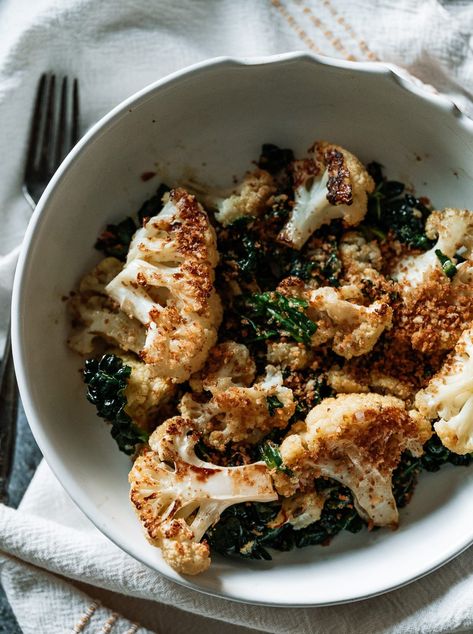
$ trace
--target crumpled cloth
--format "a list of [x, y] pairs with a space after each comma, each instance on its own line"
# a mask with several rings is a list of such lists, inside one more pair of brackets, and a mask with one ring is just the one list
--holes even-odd
[[[252, 56], [302, 50], [339, 58], [391, 62], [447, 95], [473, 116], [473, 53], [470, 40], [473, 29], [473, 4], [466, 0], [241, 0], [119, 0], [3, 0], [0, 4], [0, 151], [2, 158], [2, 177], [0, 181], [0, 347], [5, 333], [11, 285], [19, 246], [31, 213], [20, 192], [29, 120], [39, 75], [48, 69], [80, 79], [82, 131], [116, 104], [150, 82], [187, 65], [214, 56]], [[278, 609], [249, 606], [211, 597], [180, 587], [134, 561], [101, 535], [72, 503], [43, 462], [18, 510], [0, 507], [0, 547], [1, 581], [24, 632], [159, 632], [243, 634], [247, 627], [262, 631], [285, 633], [423, 633], [473, 631], [473, 553], [471, 549], [437, 572], [401, 590], [352, 605], [314, 609]]]

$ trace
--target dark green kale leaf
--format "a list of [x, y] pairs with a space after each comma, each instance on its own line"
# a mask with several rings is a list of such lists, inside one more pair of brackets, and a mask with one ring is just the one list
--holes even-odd
[[398, 508], [403, 508], [408, 504], [411, 498], [418, 480], [418, 477], [422, 469], [422, 465], [420, 459], [412, 456], [409, 452], [405, 452], [402, 456], [397, 468], [393, 471], [392, 484], [393, 494]]
[[258, 163], [258, 167], [267, 171], [273, 175], [276, 175], [283, 170], [287, 169], [294, 159], [294, 152], [290, 149], [283, 149], [273, 144], [263, 144], [260, 156]]
[[105, 229], [99, 237], [94, 245], [96, 249], [103, 252], [106, 257], [114, 257], [124, 262], [128, 252], [129, 245], [137, 227], [134, 221], [130, 216], [117, 224], [108, 224]]
[[342, 264], [338, 254], [338, 247], [336, 243], [332, 243], [332, 249], [322, 269], [322, 274], [326, 279], [329, 285], [337, 287], [340, 285], [339, 278], [342, 271]]
[[137, 215], [139, 226], [142, 226], [144, 221], [158, 214], [161, 210], [163, 206], [162, 199], [165, 194], [170, 191], [171, 188], [166, 184], [162, 183], [158, 188], [155, 195], [149, 199], [144, 202], [138, 211]]
[[111, 423], [111, 434], [117, 443], [120, 450], [129, 455], [133, 453], [137, 444], [148, 441], [148, 434], [135, 425], [132, 419], [125, 410], [127, 403], [125, 392], [131, 372], [131, 367], [124, 364], [120, 358], [112, 354], [107, 354], [99, 358], [86, 359], [83, 373], [84, 381], [87, 385], [87, 399], [96, 406], [98, 416]]
[[473, 455], [471, 454], [460, 455], [451, 451], [442, 444], [440, 439], [437, 434], [434, 433], [424, 446], [424, 453], [420, 459], [423, 470], [431, 471], [437, 471], [445, 464], [449, 463], [455, 466], [469, 466], [473, 461]]
[[455, 466], [469, 466], [473, 461], [473, 454], [460, 455], [451, 451], [442, 444], [440, 439], [435, 432], [430, 439], [425, 443], [423, 456], [417, 457], [413, 457], [409, 452], [405, 452], [402, 456], [398, 466], [394, 472], [392, 481], [393, 487], [393, 493], [398, 507], [402, 508], [410, 501], [420, 473], [423, 470], [431, 472], [437, 471], [444, 465], [449, 463]]
[[376, 188], [369, 198], [368, 205], [368, 211], [364, 221], [360, 228], [365, 234], [368, 239], [376, 238], [384, 240], [388, 231], [392, 231], [398, 240], [412, 247], [426, 250], [432, 247], [432, 241], [428, 239], [425, 233], [425, 222], [431, 212], [421, 200], [406, 192], [404, 184], [397, 181], [389, 181], [384, 178], [382, 171], [382, 166], [378, 163], [372, 163], [368, 165], [368, 170], [375, 180]]
[[273, 337], [286, 336], [290, 337], [299, 343], [310, 344], [310, 340], [317, 328], [316, 324], [307, 317], [303, 311], [309, 305], [305, 300], [285, 296], [276, 291], [272, 292], [256, 293], [242, 297], [238, 305], [237, 310], [241, 318], [247, 322], [253, 329], [257, 339], [269, 339]]
[[218, 523], [207, 531], [205, 537], [213, 551], [228, 556], [237, 556], [254, 559], [271, 560], [271, 556], [263, 545], [271, 537], [269, 545], [276, 548], [276, 544], [280, 545], [280, 550], [289, 550], [293, 548], [293, 542], [284, 544], [284, 540], [277, 541], [278, 530], [271, 529], [266, 525], [273, 520], [279, 512], [280, 504], [276, 503], [244, 503], [231, 506], [223, 512]]
[[138, 227], [142, 226], [144, 220], [157, 214], [162, 208], [162, 196], [169, 190], [168, 186], [161, 184], [158, 189], [155, 195], [144, 203], [137, 213], [138, 223], [131, 217], [126, 218], [118, 224], [108, 224], [97, 240], [94, 246], [97, 250], [101, 251], [108, 257], [115, 257], [121, 261], [125, 261], [131, 240]]
[[353, 501], [350, 491], [332, 480], [320, 479], [316, 483], [319, 490], [324, 490], [327, 496], [320, 520], [303, 529], [295, 530], [289, 523], [276, 528], [268, 526], [276, 517], [281, 507], [280, 502], [268, 503], [245, 503], [232, 506], [224, 511], [218, 523], [206, 532], [206, 537], [212, 550], [227, 556], [239, 556], [247, 558], [271, 560], [271, 554], [265, 549], [270, 548], [281, 551], [286, 551], [311, 545], [326, 544], [338, 533], [343, 530], [358, 532], [365, 525], [354, 508]]
[[293, 531], [296, 546], [299, 548], [311, 545], [326, 544], [336, 535], [344, 530], [354, 533], [359, 532], [365, 524], [354, 507], [353, 498], [349, 489], [331, 479], [321, 478], [316, 481], [316, 487], [319, 492], [324, 492], [327, 496], [320, 520], [303, 529]]
[[455, 276], [457, 272], [457, 268], [453, 261], [447, 256], [439, 249], [435, 249], [435, 254], [440, 262], [442, 270], [447, 277], [451, 279]]
[[280, 409], [284, 407], [284, 404], [280, 401], [276, 395], [266, 396], [267, 405], [269, 414], [272, 418], [275, 414], [277, 409]]
[[266, 442], [260, 445], [261, 456], [269, 469], [274, 469], [281, 472], [285, 473], [288, 475], [292, 475], [292, 471], [288, 467], [284, 465], [282, 457], [278, 446], [274, 442], [270, 441], [266, 441]]

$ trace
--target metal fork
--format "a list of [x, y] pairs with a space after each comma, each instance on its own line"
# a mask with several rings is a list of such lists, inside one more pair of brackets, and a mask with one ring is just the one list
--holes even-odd
[[[71, 86], [67, 77], [62, 78], [60, 94], [57, 94], [55, 74], [43, 74], [39, 80], [32, 118], [26, 160], [22, 192], [29, 204], [34, 209], [51, 178], [68, 152], [77, 143], [79, 132], [79, 101], [78, 80], [74, 79]], [[10, 325], [9, 323], [2, 363], [0, 370], [0, 502], [8, 503], [8, 487], [12, 469], [19, 398], [11, 351]]]

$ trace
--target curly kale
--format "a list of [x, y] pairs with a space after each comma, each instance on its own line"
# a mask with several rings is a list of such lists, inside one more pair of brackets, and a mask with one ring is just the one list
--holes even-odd
[[108, 257], [114, 257], [125, 262], [131, 240], [137, 228], [135, 222], [130, 216], [117, 224], [108, 224], [97, 240], [94, 246], [97, 250], [101, 251]]
[[384, 240], [389, 230], [393, 232], [394, 236], [401, 242], [415, 248], [426, 250], [432, 247], [433, 242], [425, 235], [425, 223], [430, 213], [430, 209], [420, 199], [405, 191], [405, 185], [397, 181], [387, 181], [383, 175], [382, 166], [374, 161], [367, 166], [369, 171], [376, 183], [376, 188], [369, 198], [367, 214], [363, 223], [360, 227], [367, 237], [371, 239], [376, 238]]
[[288, 475], [292, 475], [292, 471], [288, 467], [284, 465], [282, 457], [278, 446], [273, 442], [268, 440], [259, 446], [262, 459], [263, 459], [269, 469], [274, 469]]
[[258, 163], [258, 167], [267, 171], [273, 176], [278, 187], [279, 192], [293, 196], [293, 183], [291, 165], [294, 160], [293, 150], [281, 148], [273, 144], [263, 144], [260, 157]]
[[393, 474], [393, 492], [398, 507], [402, 508], [410, 501], [420, 473], [423, 470], [431, 472], [437, 471], [444, 465], [449, 463], [455, 466], [469, 466], [473, 461], [473, 454], [460, 455], [453, 452], [446, 448], [441, 442], [438, 436], [434, 433], [430, 439], [425, 443], [423, 456], [418, 457], [414, 457], [408, 452], [404, 453], [398, 466]]
[[283, 170], [288, 168], [294, 159], [294, 152], [290, 149], [284, 149], [272, 144], [268, 143], [263, 145], [258, 163], [259, 168], [267, 171], [273, 175], [277, 174]]
[[111, 423], [111, 434], [117, 443], [120, 450], [129, 455], [134, 453], [136, 445], [147, 441], [148, 434], [135, 425], [132, 419], [125, 410], [127, 403], [125, 392], [131, 372], [131, 367], [124, 364], [120, 358], [112, 354], [107, 354], [99, 358], [86, 359], [83, 373], [84, 381], [87, 385], [87, 399], [96, 406], [98, 416]]
[[132, 217], [128, 217], [117, 224], [108, 224], [97, 240], [94, 246], [97, 250], [101, 251], [107, 256], [114, 257], [122, 261], [125, 261], [132, 238], [138, 227], [142, 226], [144, 220], [157, 214], [162, 208], [162, 197], [169, 190], [168, 186], [161, 184], [153, 197], [146, 201], [137, 212], [137, 223]]
[[303, 311], [309, 305], [305, 300], [285, 296], [276, 291], [272, 292], [256, 293], [244, 297], [239, 301], [238, 311], [242, 319], [253, 328], [256, 338], [266, 340], [274, 337], [287, 336], [300, 343], [310, 344], [310, 340], [317, 328], [316, 324], [307, 317]]
[[276, 413], [276, 410], [284, 407], [284, 404], [280, 401], [276, 395], [266, 396], [267, 405], [269, 414], [272, 418]]
[[296, 530], [288, 523], [274, 529], [268, 526], [276, 517], [281, 507], [280, 503], [245, 503], [232, 506], [225, 510], [217, 524], [207, 531], [206, 538], [213, 550], [227, 556], [240, 556], [246, 558], [270, 560], [272, 555], [265, 549], [270, 548], [281, 551], [286, 551], [311, 545], [328, 544], [332, 537], [344, 529], [354, 533], [362, 529], [364, 523], [354, 509], [352, 496], [349, 490], [329, 479], [318, 479], [317, 484], [318, 491], [324, 491], [327, 496], [320, 520], [303, 529]]

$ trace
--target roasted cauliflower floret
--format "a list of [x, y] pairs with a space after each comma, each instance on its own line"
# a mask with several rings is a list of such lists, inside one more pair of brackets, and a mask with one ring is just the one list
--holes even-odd
[[378, 244], [375, 240], [367, 241], [360, 233], [353, 231], [348, 231], [343, 234], [339, 244], [339, 256], [342, 263], [344, 278], [349, 284], [358, 284], [362, 279], [367, 279], [374, 283], [383, 278], [380, 272], [382, 265], [382, 258], [380, 249]]
[[437, 239], [435, 245], [429, 250], [419, 255], [406, 257], [399, 263], [393, 273], [393, 277], [399, 281], [412, 287], [422, 284], [428, 277], [432, 270], [441, 268], [441, 261], [438, 257], [439, 253], [451, 259], [461, 250], [462, 257], [466, 259], [471, 258], [473, 243], [473, 213], [465, 209], [447, 208], [442, 211], [433, 211], [426, 222], [426, 235], [431, 239]]
[[118, 304], [107, 296], [105, 289], [106, 285], [121, 271], [123, 265], [117, 258], [109, 257], [104, 259], [82, 279], [79, 285], [78, 292], [74, 293], [68, 301], [68, 310], [73, 327], [68, 342], [69, 347], [83, 356], [94, 352], [96, 340], [100, 339], [108, 343], [120, 346], [122, 350], [138, 353], [145, 341], [145, 333], [141, 324], [135, 319], [129, 317], [120, 310]]
[[284, 368], [288, 368], [293, 371], [303, 369], [309, 366], [312, 360], [312, 352], [304, 344], [295, 342], [290, 342], [268, 341], [267, 346], [267, 359], [270, 364]]
[[359, 160], [352, 154], [340, 146], [321, 141], [314, 144], [310, 150], [311, 158], [293, 161], [292, 167], [294, 186], [294, 205], [290, 218], [278, 236], [279, 241], [299, 250], [316, 229], [336, 218], [342, 218], [346, 226], [354, 226], [362, 221], [367, 211], [368, 194], [374, 190], [374, 181]]
[[238, 187], [231, 190], [223, 191], [218, 191], [211, 195], [205, 195], [205, 202], [213, 208], [217, 210], [215, 216], [216, 220], [220, 223], [225, 226], [230, 224], [238, 218], [246, 216], [259, 216], [267, 210], [269, 201], [276, 191], [276, 186], [273, 177], [269, 172], [257, 168], [254, 172], [248, 172]]
[[295, 410], [292, 391], [283, 386], [282, 374], [272, 366], [266, 366], [266, 375], [251, 387], [242, 387], [229, 383], [218, 382], [208, 385], [207, 389], [212, 395], [208, 403], [190, 393], [184, 395], [179, 406], [182, 416], [192, 419], [205, 436], [208, 443], [222, 451], [228, 443], [244, 441], [251, 443], [257, 442], [273, 429], [285, 427]]
[[311, 340], [314, 347], [330, 341], [333, 351], [347, 359], [365, 354], [372, 349], [385, 329], [390, 329], [392, 322], [392, 309], [386, 302], [376, 301], [366, 307], [355, 302], [363, 300], [359, 290], [354, 286], [347, 286], [336, 289], [332, 287], [325, 287], [312, 291], [308, 295], [309, 306], [307, 310], [308, 317], [317, 324], [317, 329]]
[[281, 445], [280, 450], [284, 465], [292, 471], [291, 477], [281, 472], [274, 475], [277, 490], [284, 496], [294, 495], [300, 488], [310, 487], [316, 477], [330, 477], [348, 487], [353, 493], [356, 509], [371, 525], [396, 526], [398, 522], [398, 513], [392, 490], [392, 474], [400, 459], [402, 453], [407, 450], [417, 457], [423, 453], [423, 445], [431, 435], [431, 427], [427, 420], [416, 411], [407, 411], [404, 402], [394, 397], [369, 393], [364, 394], [343, 394], [333, 398], [328, 398], [311, 410], [305, 422], [296, 423]]
[[209, 546], [205, 541], [201, 541], [206, 531], [218, 521], [222, 512], [231, 505], [248, 501], [268, 502], [277, 499], [267, 467], [262, 462], [238, 467], [221, 467], [198, 459], [195, 453], [195, 446], [199, 439], [192, 422], [179, 417], [175, 417], [162, 424], [149, 438], [149, 449], [144, 450], [136, 459], [129, 476], [131, 488], [130, 497], [151, 543], [161, 548], [163, 556], [169, 565], [182, 574], [194, 575], [206, 570], [210, 564]]
[[213, 388], [220, 390], [232, 386], [249, 387], [255, 378], [256, 367], [248, 349], [245, 345], [230, 341], [219, 344], [212, 348], [205, 364], [201, 371], [193, 375], [189, 382], [193, 391], [198, 393]]
[[440, 370], [429, 382], [426, 388], [418, 392], [415, 401], [416, 406], [422, 414], [433, 420], [440, 418], [434, 425], [435, 430], [444, 445], [453, 452], [460, 454], [473, 453], [473, 328], [463, 332], [454, 350], [449, 356]]
[[141, 428], [150, 431], [150, 424], [161, 407], [167, 404], [176, 393], [177, 387], [170, 379], [157, 376], [157, 368], [153, 365], [147, 365], [137, 358], [117, 351], [124, 363], [131, 368], [131, 371], [124, 394], [127, 400], [125, 410], [137, 425]]
[[269, 528], [278, 528], [285, 524], [291, 524], [295, 530], [300, 530], [319, 520], [326, 500], [326, 496], [315, 491], [310, 491], [305, 493], [298, 493], [288, 498], [283, 498], [281, 508], [277, 516], [269, 524]]
[[373, 392], [395, 396], [405, 401], [409, 401], [413, 400], [413, 389], [395, 377], [387, 375], [374, 368], [370, 368], [363, 378], [356, 375], [356, 371], [348, 366], [341, 367], [334, 364], [327, 372], [327, 384], [337, 393], [350, 393]]
[[221, 302], [213, 286], [214, 272], [218, 259], [215, 234], [204, 211], [194, 198], [181, 189], [171, 191], [168, 201], [158, 215], [148, 220], [143, 228], [137, 231], [131, 243], [125, 268], [105, 287], [108, 295], [118, 302], [122, 310], [131, 318], [135, 318], [146, 327], [146, 340], [140, 354], [146, 363], [159, 364], [160, 376], [172, 378], [175, 382], [183, 382], [202, 367], [210, 349], [216, 343], [218, 327], [222, 316]]

